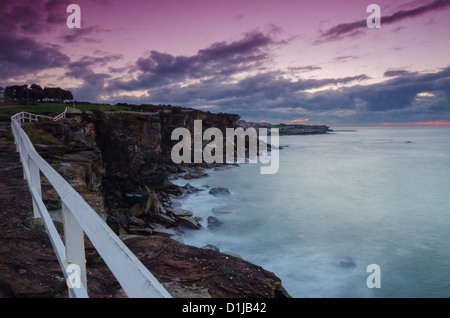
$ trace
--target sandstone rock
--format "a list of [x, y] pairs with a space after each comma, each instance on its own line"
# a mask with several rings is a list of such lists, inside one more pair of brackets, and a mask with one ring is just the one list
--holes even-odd
[[[198, 248], [180, 243], [169, 238], [153, 235], [152, 236], [130, 237], [123, 241], [130, 249], [163, 285], [168, 287], [169, 292], [171, 292], [170, 285], [176, 283], [177, 287], [187, 291], [194, 287], [206, 290], [211, 297], [218, 298], [262, 298], [287, 297], [286, 293], [282, 293], [281, 280], [274, 274], [244, 260], [209, 249]], [[176, 292], [173, 296], [180, 295]], [[197, 297], [196, 294], [189, 297]]]
[[134, 216], [131, 216], [129, 219], [129, 223], [133, 225], [139, 226], [143, 226], [145, 225], [145, 221], [141, 219]]
[[150, 228], [143, 228], [131, 227], [127, 229], [127, 232], [131, 234], [140, 235], [152, 235], [153, 233], [152, 229]]
[[132, 206], [130, 210], [127, 212], [131, 215], [135, 217], [139, 217], [143, 215], [144, 214], [144, 210], [139, 203], [136, 203], [136, 204]]
[[151, 226], [152, 234], [167, 237], [176, 236], [177, 234], [175, 230], [171, 228], [167, 228], [161, 225], [162, 224], [155, 224], [154, 222]]
[[176, 224], [176, 220], [167, 215], [158, 213], [158, 214], [155, 215], [155, 218], [161, 222], [170, 225], [174, 225]]
[[208, 175], [205, 171], [201, 169], [196, 169], [198, 170], [194, 170], [187, 173], [182, 177], [185, 179], [194, 179], [208, 176]]
[[191, 211], [179, 208], [174, 208], [170, 207], [165, 210], [169, 213], [169, 214], [176, 218], [178, 217], [185, 216], [191, 216], [194, 214]]
[[179, 220], [181, 224], [189, 228], [194, 229], [198, 229], [202, 228], [201, 224], [194, 218], [193, 218], [189, 216], [181, 216], [176, 219]]

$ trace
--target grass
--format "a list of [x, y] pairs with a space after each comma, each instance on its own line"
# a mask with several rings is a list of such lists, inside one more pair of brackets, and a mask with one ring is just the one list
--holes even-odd
[[[0, 102], [0, 115], [12, 115], [19, 112], [42, 113], [60, 113], [64, 111], [67, 106], [72, 107], [72, 104], [56, 103], [38, 103], [35, 105], [20, 105], [15, 102]], [[97, 104], [79, 103], [81, 104], [76, 104], [76, 108], [82, 111], [98, 110], [102, 111], [123, 110], [130, 110], [130, 107], [122, 106], [110, 106], [101, 104]]]
[[36, 123], [23, 123], [22, 128], [28, 136], [30, 140], [33, 144], [57, 145], [62, 145], [62, 144], [58, 139], [53, 136], [46, 133], [40, 128], [38, 126]]

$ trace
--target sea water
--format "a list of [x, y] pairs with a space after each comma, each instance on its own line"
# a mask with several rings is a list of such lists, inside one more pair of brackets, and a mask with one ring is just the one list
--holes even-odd
[[[202, 247], [208, 244], [215, 245], [222, 252], [237, 256], [275, 273], [282, 281], [283, 285], [293, 297], [450, 297], [450, 127], [364, 127], [338, 130], [324, 135], [296, 136], [280, 136], [280, 144], [284, 146], [280, 153], [279, 172], [273, 175], [260, 175], [259, 164], [247, 164], [218, 171], [207, 169], [208, 177], [190, 180], [179, 179], [174, 182], [181, 185], [188, 183], [203, 190], [180, 200], [183, 208], [191, 210], [201, 221], [203, 228], [199, 230], [185, 230], [183, 237], [186, 244]], [[379, 288], [368, 288], [367, 281], [371, 274], [366, 268], [371, 264], [380, 265]], [[217, 197], [208, 193], [211, 187], [227, 187], [232, 195]], [[219, 228], [208, 228], [207, 216], [214, 216], [223, 223]], [[229, 213], [214, 213], [213, 208], [227, 207]]]

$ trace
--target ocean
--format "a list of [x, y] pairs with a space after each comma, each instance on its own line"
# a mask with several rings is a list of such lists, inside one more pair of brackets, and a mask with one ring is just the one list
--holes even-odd
[[[223, 252], [240, 257], [276, 274], [292, 297], [345, 298], [450, 297], [450, 127], [346, 127], [324, 135], [292, 136], [280, 136], [279, 172], [271, 175], [260, 174], [260, 164], [246, 164], [221, 170], [209, 169], [205, 178], [186, 180], [181, 178], [173, 182], [182, 185], [188, 183], [203, 190], [180, 199], [181, 207], [192, 211], [201, 221], [203, 228], [199, 230], [185, 230], [183, 236], [185, 244], [201, 247], [211, 243]], [[380, 288], [368, 288], [368, 278], [373, 273], [366, 270], [371, 263], [379, 266], [376, 279]], [[219, 197], [207, 193], [211, 187], [227, 187], [232, 195]], [[209, 228], [207, 222], [208, 216], [214, 216], [223, 223], [217, 228]], [[222, 212], [212, 209], [226, 207]]]

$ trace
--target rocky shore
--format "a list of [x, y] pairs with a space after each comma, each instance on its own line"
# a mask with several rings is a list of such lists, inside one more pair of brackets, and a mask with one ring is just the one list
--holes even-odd
[[[204, 169], [222, 166], [217, 164], [174, 164], [170, 159], [170, 151], [175, 141], [170, 140], [171, 131], [177, 127], [193, 128], [193, 120], [202, 119], [204, 128], [211, 127], [234, 127], [239, 116], [228, 114], [218, 114], [174, 107], [164, 107], [157, 110], [157, 116], [147, 116], [127, 114], [107, 114], [100, 112], [89, 114], [73, 114], [64, 120], [56, 122], [42, 122], [35, 124], [46, 134], [52, 135], [59, 141], [59, 145], [36, 145], [38, 152], [75, 188], [174, 297], [288, 297], [276, 275], [241, 259], [221, 253], [211, 246], [200, 248], [184, 245], [180, 234], [185, 228], [200, 229], [201, 225], [192, 212], [178, 208], [176, 199], [199, 190], [189, 185], [189, 179], [205, 176]], [[28, 235], [26, 239], [17, 241], [17, 252], [12, 251], [11, 239], [3, 234], [0, 267], [0, 297], [66, 297], [67, 291], [51, 247], [39, 221], [30, 217], [31, 203], [26, 185], [21, 178], [20, 162], [6, 131], [0, 139], [2, 151], [9, 160], [2, 158], [0, 193], [3, 200], [15, 201], [2, 208], [1, 231], [11, 223]], [[89, 293], [93, 297], [124, 297], [123, 293], [112, 275], [86, 239]], [[27, 245], [30, 240], [45, 247], [49, 264], [39, 267], [27, 267], [26, 263], [37, 262], [38, 254], [17, 254], [21, 244]], [[58, 223], [59, 199], [54, 190], [43, 179], [43, 195], [44, 201]], [[21, 291], [15, 282], [24, 273], [31, 274], [26, 292]], [[183, 176], [187, 183], [183, 186], [177, 186], [169, 181]], [[40, 280], [45, 288], [39, 291], [31, 285]], [[218, 226], [220, 221], [210, 218], [207, 226]], [[24, 198], [21, 205], [14, 204], [17, 196]], [[20, 182], [20, 192], [11, 183]], [[10, 253], [17, 253], [13, 263]]]

